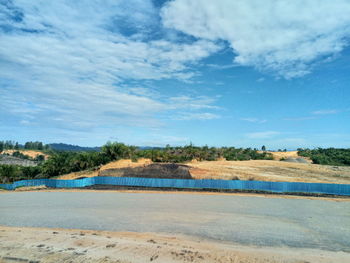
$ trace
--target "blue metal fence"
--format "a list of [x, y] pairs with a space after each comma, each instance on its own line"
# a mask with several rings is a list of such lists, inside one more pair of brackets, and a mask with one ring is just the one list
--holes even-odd
[[350, 184], [334, 184], [312, 183], [288, 182], [247, 181], [235, 180], [219, 180], [205, 179], [201, 180], [185, 179], [170, 179], [148, 178], [118, 177], [91, 177], [93, 178], [88, 178], [73, 180], [39, 179], [17, 181], [12, 184], [0, 184], [0, 187], [9, 190], [13, 190], [18, 187], [29, 186], [37, 186], [44, 185], [51, 188], [78, 188], [95, 185], [105, 185], [128, 186], [144, 187], [167, 188], [201, 189], [243, 190], [262, 191], [277, 193], [289, 193], [293, 192], [308, 193], [330, 194], [337, 195], [343, 195], [350, 196]]

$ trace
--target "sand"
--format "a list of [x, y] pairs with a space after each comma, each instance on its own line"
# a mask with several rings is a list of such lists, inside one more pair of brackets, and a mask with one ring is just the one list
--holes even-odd
[[239, 263], [275, 263], [279, 262], [292, 263], [310, 263], [314, 262], [321, 263], [329, 262], [344, 263], [350, 261], [350, 254], [342, 252], [336, 252], [313, 249], [293, 249], [285, 247], [250, 247], [198, 239], [186, 236], [173, 236], [151, 233], [117, 232], [37, 228], [19, 228], [0, 226], [0, 262], [38, 262], [42, 263], [57, 262], [102, 262], [106, 263], [113, 262], [126, 263], [163, 262], [211, 262], [222, 263], [226, 262]]

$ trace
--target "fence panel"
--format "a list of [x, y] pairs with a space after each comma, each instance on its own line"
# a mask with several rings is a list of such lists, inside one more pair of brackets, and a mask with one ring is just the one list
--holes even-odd
[[44, 185], [51, 188], [80, 188], [95, 185], [106, 185], [127, 186], [144, 187], [167, 188], [201, 189], [212, 189], [235, 190], [243, 190], [262, 191], [278, 193], [293, 193], [291, 192], [343, 195], [350, 196], [350, 184], [334, 184], [312, 183], [288, 182], [247, 181], [233, 180], [222, 180], [204, 179], [200, 180], [186, 179], [169, 179], [151, 178], [129, 177], [91, 177], [93, 178], [88, 178], [73, 180], [39, 179], [17, 181], [11, 184], [0, 184], [0, 187], [8, 190], [13, 190], [18, 187], [31, 186], [39, 186]]

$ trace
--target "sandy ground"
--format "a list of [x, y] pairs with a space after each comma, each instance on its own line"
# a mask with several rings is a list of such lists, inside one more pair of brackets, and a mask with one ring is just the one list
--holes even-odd
[[46, 154], [42, 152], [33, 150], [5, 150], [1, 153], [5, 154], [8, 153], [6, 154], [11, 154], [11, 156], [13, 152], [18, 151], [22, 153], [23, 154], [30, 156], [31, 158], [35, 158], [39, 155], [42, 155], [46, 158], [44, 159], [48, 159], [49, 155]]
[[342, 263], [349, 262], [350, 254], [342, 252], [334, 252], [311, 249], [294, 249], [281, 247], [277, 248], [239, 246], [234, 244], [207, 241], [184, 236], [173, 236], [150, 233], [116, 232], [60, 229], [34, 228], [17, 228], [0, 226], [0, 262], [38, 262], [42, 263], [55, 262], [88, 262], [113, 263], [176, 262], [213, 262], [222, 263], [226, 262], [239, 263], [272, 263], [276, 262], [295, 263], [309, 263], [313, 262], [322, 263], [331, 262]]

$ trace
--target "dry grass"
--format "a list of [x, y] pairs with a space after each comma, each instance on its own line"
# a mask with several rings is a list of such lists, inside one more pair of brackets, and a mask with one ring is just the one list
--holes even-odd
[[85, 177], [93, 177], [98, 176], [98, 170], [94, 171], [86, 171], [74, 172], [67, 174], [59, 176], [55, 179], [69, 180], [78, 179], [76, 178]]
[[[303, 158], [307, 160], [309, 159], [307, 158], [306, 158], [299, 156], [298, 155], [297, 151], [278, 152], [278, 151], [276, 152], [272, 151], [268, 151], [269, 154], [270, 152], [273, 156], [274, 160], [279, 160], [283, 158]], [[257, 151], [260, 153], [262, 153], [262, 151]]]
[[136, 167], [143, 166], [147, 165], [152, 163], [153, 162], [149, 159], [142, 158], [137, 161], [138, 162], [133, 162], [129, 159], [114, 161], [102, 166], [100, 169], [100, 171], [107, 170], [107, 169], [126, 168]]
[[191, 167], [190, 172], [193, 178], [198, 179], [223, 179], [232, 180], [235, 176], [242, 180], [278, 181], [295, 182], [309, 182], [332, 183], [350, 183], [350, 167], [343, 167], [320, 165], [313, 164], [293, 163], [268, 160], [252, 160], [250, 161], [207, 161], [187, 164]]
[[[273, 160], [228, 161], [223, 160], [217, 161], [194, 161], [186, 163], [190, 168], [190, 174], [195, 179], [206, 179], [245, 180], [273, 181], [290, 182], [337, 183], [350, 184], [350, 167], [343, 167], [322, 165], [284, 162]], [[99, 170], [93, 171], [85, 171], [64, 175], [57, 178], [59, 179], [75, 179], [81, 177], [91, 177], [98, 176], [100, 171], [112, 169], [143, 167], [152, 163], [151, 159], [140, 159], [137, 163], [130, 160], [121, 160], [112, 162], [102, 166]], [[297, 157], [296, 152], [275, 152], [276, 158], [289, 157], [293, 158]]]
[[138, 167], [147, 165], [152, 163], [153, 162], [149, 159], [140, 158], [137, 162], [133, 162], [129, 159], [123, 160], [114, 161], [100, 167], [98, 170], [94, 171], [87, 171], [75, 172], [60, 176], [56, 179], [75, 179], [81, 177], [93, 177], [98, 176], [100, 171], [108, 170], [108, 169], [129, 168]]

